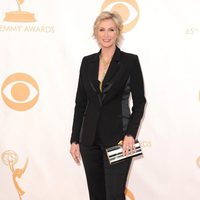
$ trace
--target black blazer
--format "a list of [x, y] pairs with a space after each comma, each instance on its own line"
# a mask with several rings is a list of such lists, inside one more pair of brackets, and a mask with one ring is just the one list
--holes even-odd
[[[123, 139], [125, 135], [132, 135], [135, 139], [140, 122], [143, 115], [145, 102], [143, 79], [138, 57], [138, 56], [121, 51], [117, 46], [107, 72], [103, 81], [102, 92], [100, 91], [98, 78], [99, 62], [99, 57], [101, 50], [97, 53], [84, 57], [81, 64], [80, 70], [79, 81], [76, 96], [72, 133], [70, 142], [81, 143], [87, 145], [93, 144], [97, 132], [102, 142], [106, 146], [111, 146], [116, 144]], [[132, 95], [133, 104], [132, 111], [130, 113], [129, 104], [129, 98], [130, 94]]]

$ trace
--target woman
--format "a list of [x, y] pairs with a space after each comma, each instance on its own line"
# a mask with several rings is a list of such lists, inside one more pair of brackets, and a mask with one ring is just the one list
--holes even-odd
[[[94, 36], [101, 48], [99, 52], [88, 56], [84, 57], [81, 64], [78, 87], [76, 97], [76, 101], [71, 139], [71, 147], [70, 152], [76, 163], [80, 164], [80, 157], [82, 157], [86, 175], [89, 192], [90, 200], [125, 200], [125, 196], [124, 192], [129, 168], [131, 163], [131, 157], [122, 162], [110, 166], [104, 150], [119, 143], [123, 139], [123, 153], [127, 155], [130, 151], [134, 151], [134, 142], [141, 119], [143, 115], [145, 102], [143, 79], [138, 57], [135, 55], [123, 52], [117, 46], [121, 37], [122, 27], [122, 21], [118, 14], [109, 12], [102, 12], [97, 18], [94, 24]], [[130, 112], [129, 105], [129, 95], [132, 94], [133, 104], [132, 112]]]

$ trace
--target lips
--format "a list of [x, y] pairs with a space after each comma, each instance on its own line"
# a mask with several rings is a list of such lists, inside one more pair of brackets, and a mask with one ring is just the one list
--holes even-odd
[[103, 40], [103, 42], [107, 42], [105, 43], [112, 41], [110, 40]]

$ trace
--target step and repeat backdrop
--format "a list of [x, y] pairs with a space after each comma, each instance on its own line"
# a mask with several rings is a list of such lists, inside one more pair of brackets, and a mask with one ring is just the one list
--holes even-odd
[[103, 10], [118, 11], [124, 20], [123, 41], [120, 47], [122, 51], [138, 54], [144, 77], [147, 102], [145, 113], [139, 133], [139, 139], [145, 156], [133, 162], [125, 191], [127, 200], [199, 200], [200, 174], [200, 61], [199, 57], [200, 47], [200, 1], [194, 0], [89, 0], [80, 1], [64, 0], [0, 0], [0, 7], [0, 200], [89, 200], [83, 165], [77, 166], [73, 161], [69, 152], [70, 144], [69, 144], [80, 63], [83, 56], [99, 51], [99, 48], [92, 36], [92, 26], [97, 15]]

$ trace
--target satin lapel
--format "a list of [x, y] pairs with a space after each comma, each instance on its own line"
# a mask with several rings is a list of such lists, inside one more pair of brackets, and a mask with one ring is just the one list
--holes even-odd
[[112, 59], [110, 65], [103, 81], [102, 87], [102, 91], [103, 93], [110, 89], [112, 85], [112, 83], [110, 81], [117, 71], [119, 70], [120, 66], [120, 50], [117, 46], [116, 49]]
[[89, 76], [89, 82], [91, 87], [95, 92], [99, 93], [99, 84], [98, 79], [99, 63], [99, 53], [101, 52], [94, 54], [92, 60], [91, 58], [90, 64], [88, 68], [88, 71], [87, 72]]

